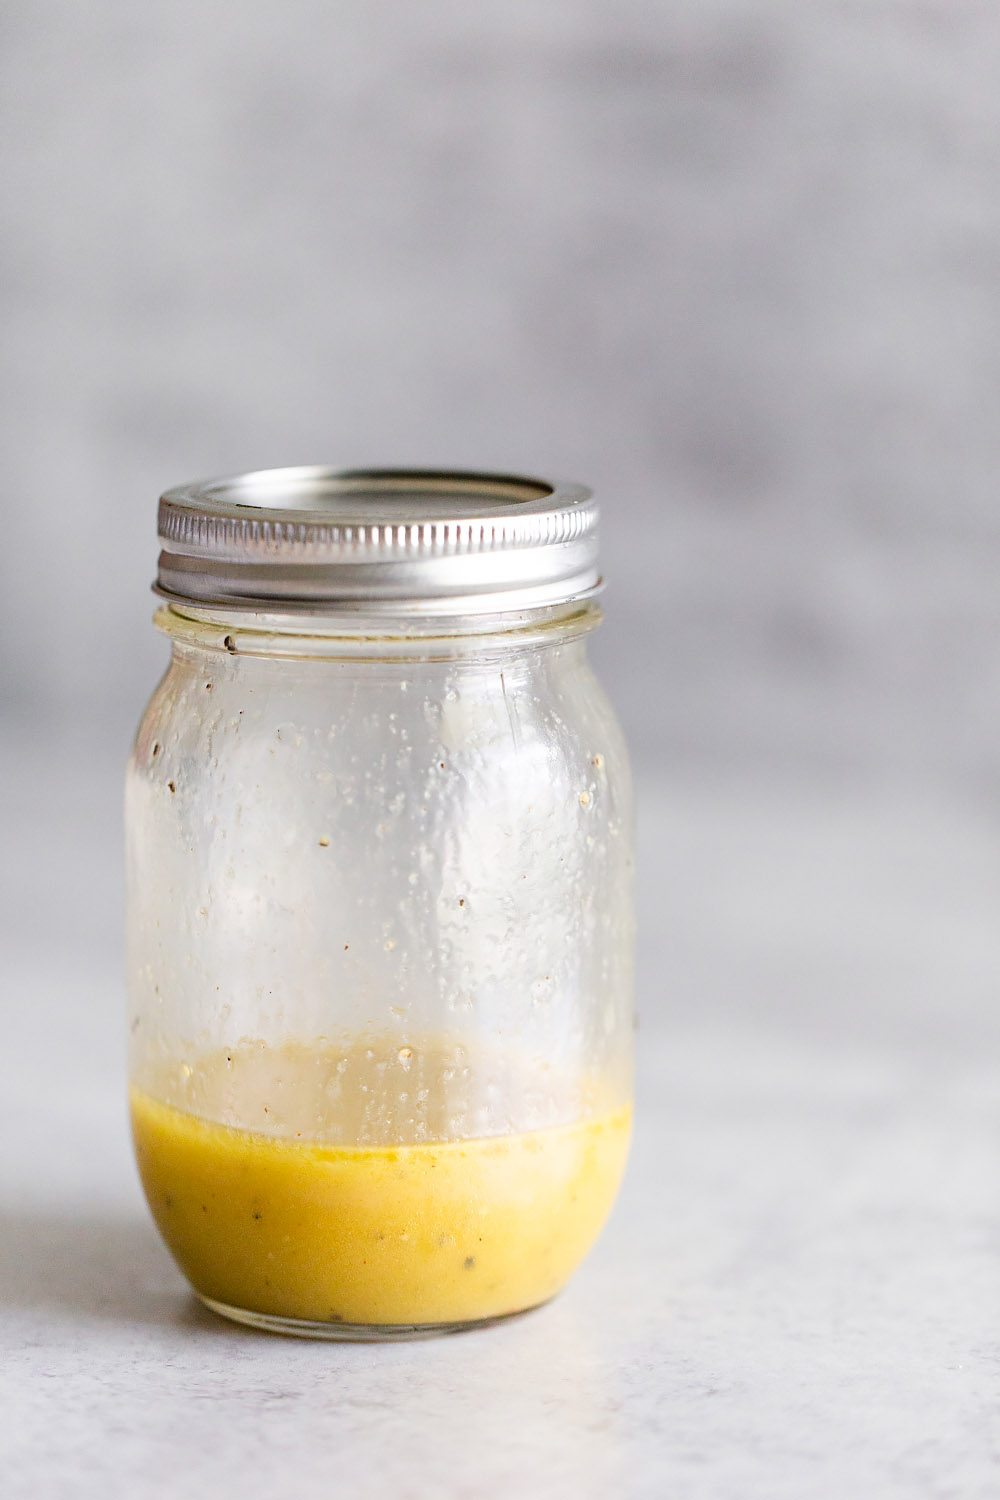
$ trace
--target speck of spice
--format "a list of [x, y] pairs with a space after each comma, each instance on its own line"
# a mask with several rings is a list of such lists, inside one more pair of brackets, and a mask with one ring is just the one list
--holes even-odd
[[468, 1256], [464, 1259], [463, 1266], [466, 1271], [475, 1268], [476, 1260], [474, 1256]]
[[176, 792], [176, 785], [173, 780], [169, 780], [167, 784], [169, 790], [172, 795]]
[[231, 654], [236, 654], [237, 648], [235, 641], [231, 635], [225, 635], [223, 643], [227, 651]]

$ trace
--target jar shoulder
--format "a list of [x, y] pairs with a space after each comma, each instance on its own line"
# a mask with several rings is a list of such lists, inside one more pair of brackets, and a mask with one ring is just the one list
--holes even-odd
[[502, 757], [522, 751], [526, 742], [547, 744], [553, 753], [587, 744], [615, 774], [628, 774], [628, 757], [621, 727], [606, 691], [589, 664], [581, 643], [577, 650], [482, 663], [355, 663], [248, 659], [229, 661], [216, 652], [176, 652], [142, 715], [133, 746], [132, 770], [150, 769], [169, 744], [193, 758], [210, 758], [236, 743], [245, 751], [274, 749], [274, 742], [323, 738], [331, 753], [380, 740], [385, 748], [445, 745], [450, 750]]

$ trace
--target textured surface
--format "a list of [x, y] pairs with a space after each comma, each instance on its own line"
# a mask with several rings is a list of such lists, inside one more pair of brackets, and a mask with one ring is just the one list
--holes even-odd
[[623, 1196], [604, 1239], [567, 1294], [547, 1309], [499, 1329], [420, 1345], [376, 1349], [305, 1345], [236, 1330], [197, 1310], [157, 1240], [140, 1199], [126, 1137], [117, 926], [110, 915], [117, 857], [113, 783], [68, 762], [7, 754], [4, 765], [16, 879], [4, 901], [2, 992], [11, 998], [0, 1065], [0, 1458], [11, 1496], [237, 1500], [245, 1495], [464, 1498], [730, 1497], [992, 1497], [1000, 1448], [1000, 1076], [996, 976], [999, 970], [1000, 838], [978, 806], [917, 789], [865, 793], [809, 783], [775, 792], [752, 781], [644, 783], [640, 1100], [635, 1151]]

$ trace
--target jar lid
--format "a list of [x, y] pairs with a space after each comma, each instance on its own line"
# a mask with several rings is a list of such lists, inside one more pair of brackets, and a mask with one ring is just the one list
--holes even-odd
[[296, 467], [253, 472], [171, 488], [160, 499], [158, 526], [161, 545], [156, 591], [169, 599], [203, 605], [332, 613], [377, 608], [379, 612], [426, 615], [521, 611], [585, 599], [601, 586], [597, 565], [597, 508], [590, 491], [581, 486], [491, 473], [419, 470], [336, 470], [323, 467]]

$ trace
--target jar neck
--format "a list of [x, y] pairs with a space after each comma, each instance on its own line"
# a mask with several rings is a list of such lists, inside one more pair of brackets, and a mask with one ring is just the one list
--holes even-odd
[[415, 619], [370, 613], [282, 614], [173, 602], [160, 606], [154, 617], [154, 624], [177, 643], [234, 655], [269, 657], [388, 660], [453, 660], [474, 656], [497, 655], [563, 644], [586, 635], [601, 622], [602, 612], [592, 599], [515, 614], [476, 615]]

